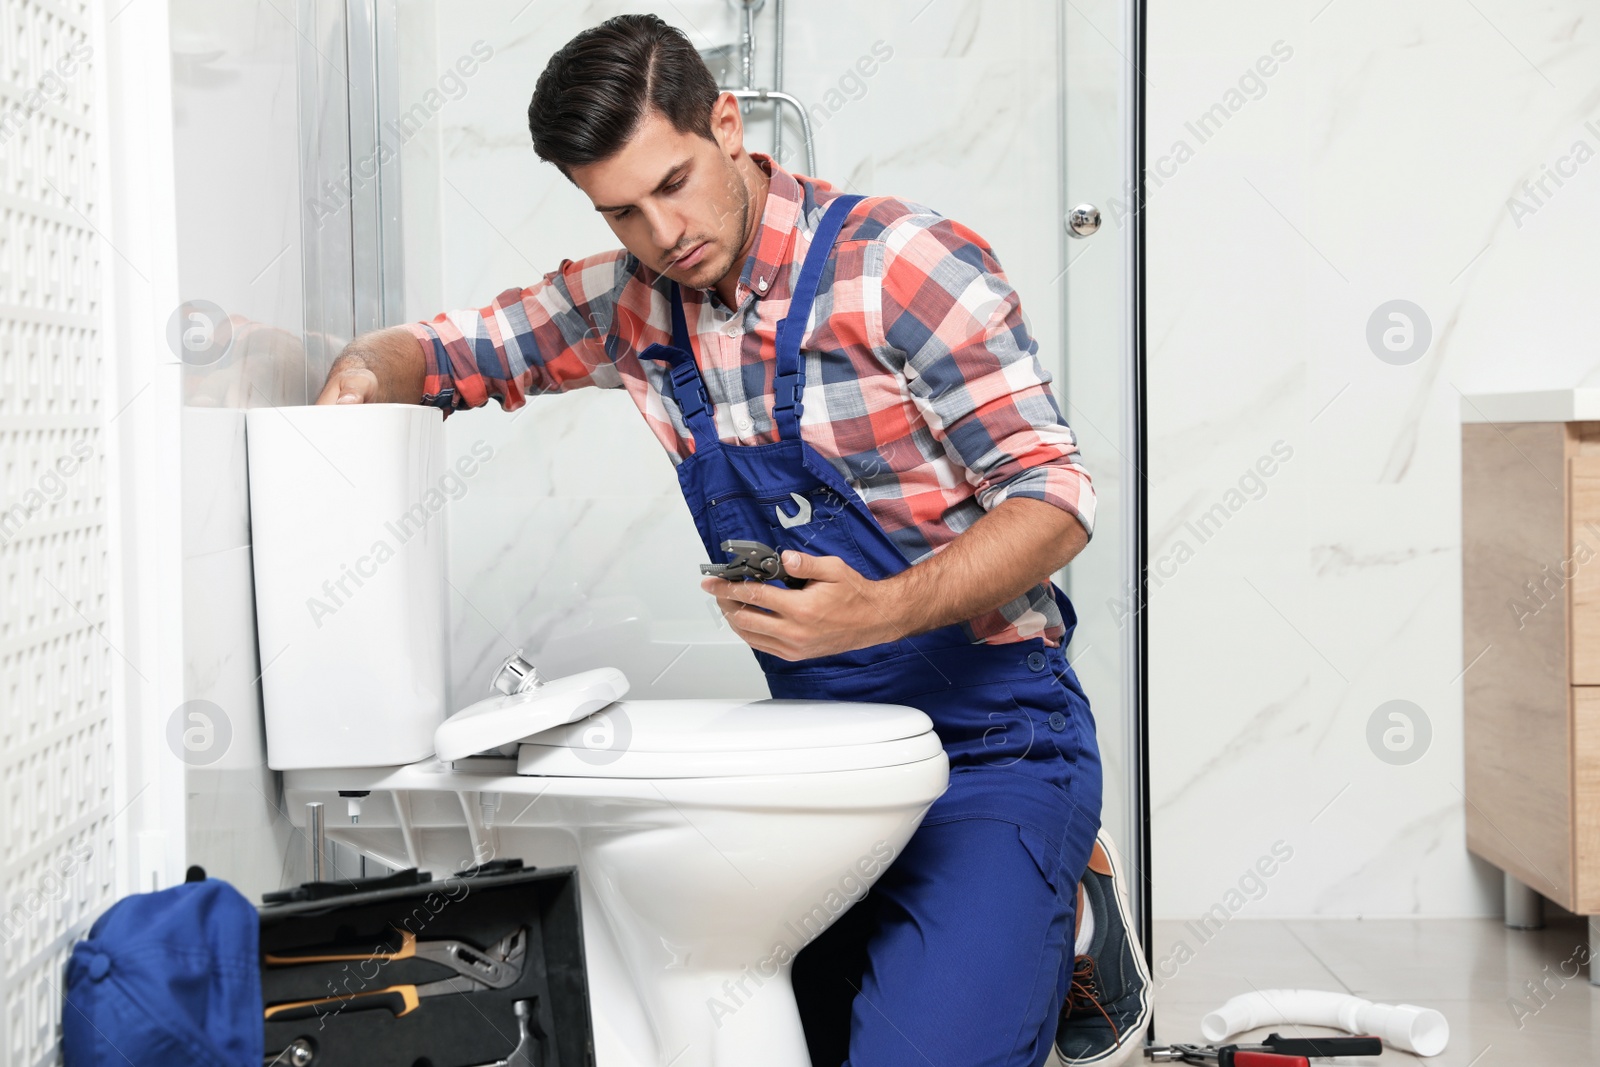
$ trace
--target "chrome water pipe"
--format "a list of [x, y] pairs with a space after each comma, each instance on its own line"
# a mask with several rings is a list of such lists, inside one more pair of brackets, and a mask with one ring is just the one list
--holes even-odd
[[[785, 35], [785, 0], [775, 0], [775, 48], [773, 82], [772, 88], [775, 93], [783, 90], [784, 33]], [[773, 158], [781, 158], [783, 146], [783, 125], [781, 111], [774, 111]], [[815, 176], [814, 163], [808, 163], [808, 174]], [[809, 136], [807, 142], [809, 147]]]
[[743, 111], [748, 115], [752, 102], [775, 103], [774, 117], [773, 156], [781, 161], [783, 150], [783, 129], [782, 104], [793, 108], [799, 120], [804, 138], [806, 157], [806, 174], [814, 176], [816, 172], [813, 136], [808, 113], [798, 99], [782, 91], [783, 64], [785, 33], [785, 0], [775, 0], [775, 38], [774, 85], [770, 90], [754, 86], [755, 16], [765, 4], [765, 0], [737, 0], [741, 8], [742, 25], [739, 46], [739, 70], [743, 85], [727, 91], [743, 102]]
[[[805, 173], [809, 176], [815, 176], [816, 170], [812, 132], [808, 114], [798, 99], [789, 94], [774, 90], [762, 89], [734, 89], [726, 90], [738, 99], [785, 104], [793, 107], [800, 121], [805, 145], [807, 165]], [[775, 112], [774, 118], [775, 124], [781, 126], [781, 113]], [[775, 137], [774, 155], [776, 156], [781, 146]]]
[[[764, 4], [765, 0], [742, 0], [742, 29], [740, 43], [740, 58], [742, 78], [742, 88], [748, 90], [754, 88], [754, 61], [755, 47], [754, 18], [756, 13]], [[744, 109], [746, 114], [750, 112], [747, 104]]]
[[308, 812], [307, 824], [310, 865], [310, 881], [315, 882], [325, 881], [326, 834], [324, 824], [324, 806], [322, 802], [309, 802], [307, 806]]

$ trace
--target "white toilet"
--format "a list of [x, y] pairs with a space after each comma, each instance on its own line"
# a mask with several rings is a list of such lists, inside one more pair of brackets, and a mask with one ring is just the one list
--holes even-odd
[[[439, 412], [406, 405], [252, 410], [248, 421], [258, 614], [263, 660], [278, 655], [263, 677], [270, 766], [283, 770], [287, 811], [299, 822], [309, 801], [324, 802], [328, 836], [391, 868], [418, 867], [440, 877], [493, 858], [578, 867], [597, 1067], [806, 1066], [810, 1063], [789, 982], [792, 957], [865, 892], [900, 852], [948, 781], [948, 761], [927, 716], [899, 706], [775, 700], [625, 700], [626, 680], [617, 669], [594, 670], [537, 686], [514, 670], [496, 681], [505, 692], [444, 721], [445, 619], [432, 583], [443, 581], [443, 516], [433, 531], [418, 506], [445, 473]], [[383, 699], [354, 698], [348, 676], [352, 662], [384, 679]], [[330, 574], [343, 595], [332, 611], [324, 591]], [[393, 524], [406, 513], [418, 516], [417, 529]], [[336, 580], [354, 568], [362, 583]]]

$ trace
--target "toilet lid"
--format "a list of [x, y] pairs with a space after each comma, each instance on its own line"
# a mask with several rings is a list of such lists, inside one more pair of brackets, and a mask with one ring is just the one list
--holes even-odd
[[487, 698], [454, 714], [437, 727], [434, 736], [435, 752], [441, 760], [451, 761], [499, 748], [566, 723], [577, 721], [621, 698], [628, 690], [628, 679], [616, 668], [600, 668], [546, 682], [535, 689]]
[[523, 742], [519, 752], [518, 773], [553, 776], [638, 778], [649, 777], [713, 777], [889, 767], [934, 757], [942, 750], [929, 718], [920, 710], [896, 705], [788, 700], [619, 700], [585, 719], [551, 729]]

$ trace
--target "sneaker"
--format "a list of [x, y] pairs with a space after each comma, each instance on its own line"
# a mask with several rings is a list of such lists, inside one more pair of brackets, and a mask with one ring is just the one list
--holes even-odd
[[1055, 1044], [1056, 1064], [1115, 1067], [1132, 1059], [1141, 1049], [1152, 1011], [1149, 993], [1150, 977], [1143, 951], [1131, 919], [1124, 885], [1108, 834], [1100, 831], [1080, 886], [1080, 899], [1088, 901], [1094, 924], [1086, 953], [1075, 956], [1071, 985], [1060, 1015]]

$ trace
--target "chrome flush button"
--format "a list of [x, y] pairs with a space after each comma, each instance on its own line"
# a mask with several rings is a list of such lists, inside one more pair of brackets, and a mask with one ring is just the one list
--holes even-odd
[[495, 673], [490, 686], [491, 692], [499, 692], [506, 695], [512, 695], [538, 688], [545, 684], [536, 667], [521, 656], [520, 648], [502, 663]]

